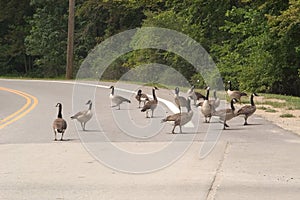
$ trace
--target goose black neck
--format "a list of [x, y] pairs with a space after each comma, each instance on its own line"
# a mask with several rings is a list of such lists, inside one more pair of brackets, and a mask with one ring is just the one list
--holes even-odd
[[206, 100], [210, 99], [209, 98], [209, 89], [207, 89]]
[[62, 107], [63, 106], [59, 105], [58, 116], [56, 117], [61, 118], [62, 118]]
[[179, 88], [175, 88], [175, 93], [178, 97], [179, 93]]
[[231, 108], [233, 112], [235, 110], [234, 103], [234, 99], [232, 99], [231, 102]]
[[155, 89], [152, 89], [152, 92], [154, 100], [157, 100], [155, 92]]
[[250, 98], [251, 105], [254, 106], [255, 106], [254, 99], [254, 94], [252, 94]]
[[190, 112], [191, 110], [190, 100], [188, 100], [187, 107], [187, 111]]
[[232, 86], [231, 81], [227, 82], [229, 83], [229, 90], [232, 90]]
[[214, 93], [214, 98], [217, 99], [216, 92], [215, 90]]
[[111, 92], [112, 95], [114, 95], [114, 87], [111, 87], [112, 91]]
[[89, 109], [90, 111], [92, 107], [92, 103], [90, 103], [89, 105]]

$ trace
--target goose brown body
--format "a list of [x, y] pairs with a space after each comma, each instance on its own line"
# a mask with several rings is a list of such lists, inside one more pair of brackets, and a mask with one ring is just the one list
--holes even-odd
[[193, 85], [187, 92], [188, 98], [192, 99], [194, 102], [195, 107], [197, 103], [197, 100], [202, 99], [200, 98], [205, 99], [205, 96], [198, 92], [194, 91], [195, 86]]
[[243, 96], [247, 96], [247, 95], [246, 93], [235, 90], [232, 90], [232, 86], [231, 81], [228, 81], [229, 87], [227, 91], [228, 96], [232, 99], [234, 98], [240, 102], [241, 101], [241, 97]]
[[230, 103], [231, 107], [230, 109], [223, 109], [216, 111], [211, 114], [214, 116], [218, 116], [221, 122], [224, 124], [223, 129], [226, 129], [226, 127], [229, 127], [227, 123], [226, 122], [237, 116], [237, 113], [234, 106], [234, 102], [235, 103], [238, 101], [234, 98], [233, 98]]
[[176, 104], [180, 111], [181, 111], [182, 106], [183, 107], [186, 107], [187, 109], [188, 105], [188, 102], [186, 98], [182, 96], [179, 96], [179, 89], [177, 86], [175, 89], [175, 97], [174, 99]]
[[212, 116], [213, 107], [209, 104], [209, 92], [210, 88], [209, 87], [205, 90], [207, 90], [207, 92], [204, 102], [203, 102], [201, 107], [201, 111], [204, 117], [204, 121], [205, 123], [209, 123]]
[[139, 109], [140, 107], [141, 102], [143, 102], [145, 106], [145, 104], [148, 100], [149, 102], [149, 99], [147, 95], [143, 93], [142, 94], [142, 90], [138, 90], [137, 95], [135, 97], [136, 99], [139, 103]]
[[162, 122], [173, 121], [174, 121], [174, 126], [172, 130], [173, 135], [176, 127], [177, 126], [181, 127], [180, 128], [180, 133], [182, 133], [182, 126], [186, 124], [190, 121], [191, 121], [193, 115], [193, 111], [191, 109], [190, 104], [190, 100], [188, 100], [188, 106], [187, 108], [188, 112], [184, 112], [178, 113], [171, 115], [167, 116], [166, 118], [162, 120]]
[[242, 107], [237, 111], [237, 115], [244, 115], [244, 125], [248, 125], [247, 119], [249, 119], [247, 118], [254, 114], [256, 110], [256, 106], [253, 99], [255, 95], [256, 96], [259, 96], [255, 93], [253, 93], [252, 95], [251, 93], [250, 101], [251, 105], [246, 105]]
[[131, 103], [131, 101], [121, 96], [117, 95], [114, 94], [114, 86], [112, 86], [110, 87], [111, 91], [110, 98], [112, 102], [114, 105], [111, 106], [114, 107], [118, 107], [119, 111], [120, 109], [120, 105], [125, 102], [130, 103]]
[[157, 86], [156, 88], [155, 86], [152, 90], [153, 100], [146, 102], [142, 109], [141, 108], [141, 112], [146, 112], [146, 118], [149, 118], [148, 113], [150, 109], [152, 113], [151, 115], [151, 119], [153, 117], [153, 113], [157, 106], [158, 102], [155, 92], [155, 90], [158, 90]]
[[90, 100], [85, 104], [90, 106], [89, 107], [87, 110], [81, 111], [72, 116], [71, 119], [76, 119], [79, 123], [80, 121], [81, 126], [84, 132], [85, 130], [85, 126], [88, 121], [92, 118], [93, 114], [91, 110], [92, 106], [92, 101]]

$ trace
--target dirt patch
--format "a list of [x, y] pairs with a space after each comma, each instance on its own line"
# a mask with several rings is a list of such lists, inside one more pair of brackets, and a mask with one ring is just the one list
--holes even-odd
[[[256, 100], [257, 104], [259, 104], [255, 106], [257, 107], [256, 114], [268, 120], [285, 129], [293, 132], [299, 135], [300, 135], [300, 110], [292, 110], [285, 107], [281, 108], [275, 108], [269, 105], [263, 104], [265, 101], [272, 102], [285, 103], [285, 100], [273, 99], [266, 99], [262, 97], [257, 97]], [[291, 114], [294, 117], [290, 117]], [[284, 116], [289, 116], [287, 117]]]
[[282, 103], [286, 103], [286, 101], [284, 100], [278, 99], [266, 98], [263, 96], [257, 96], [259, 97], [255, 97], [255, 101], [260, 104], [264, 104], [266, 102], [273, 102]]

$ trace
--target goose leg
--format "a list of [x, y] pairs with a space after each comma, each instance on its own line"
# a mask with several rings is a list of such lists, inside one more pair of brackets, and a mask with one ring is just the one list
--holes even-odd
[[223, 123], [224, 124], [223, 129], [224, 130], [226, 130], [226, 127], [229, 127], [226, 122], [225, 120]]
[[62, 132], [61, 141], [63, 141], [63, 139], [64, 131]]
[[211, 117], [212, 116], [208, 117], [208, 122], [206, 123], [210, 123]]
[[85, 126], [86, 122], [83, 122], [82, 128], [84, 132], [85, 130]]
[[175, 134], [174, 130], [175, 130], [176, 125], [175, 124], [172, 130], [172, 134]]
[[245, 117], [245, 120], [244, 125], [248, 125], [247, 120], [248, 117]]
[[179, 125], [180, 129], [180, 133], [182, 133], [182, 129], [181, 125]]
[[57, 141], [57, 133], [54, 129], [55, 138], [54, 141]]

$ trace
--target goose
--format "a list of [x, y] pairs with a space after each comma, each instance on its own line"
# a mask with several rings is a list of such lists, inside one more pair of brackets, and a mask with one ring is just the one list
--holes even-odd
[[91, 110], [92, 106], [92, 101], [90, 100], [85, 104], [90, 106], [89, 107], [87, 110], [81, 111], [72, 116], [71, 115], [71, 119], [77, 119], [80, 123], [83, 130], [84, 132], [85, 130], [85, 126], [87, 122], [91, 119], [93, 114]]
[[[214, 95], [214, 99], [210, 99], [209, 102], [210, 105], [213, 106], [214, 109], [218, 107], [219, 107], [220, 103], [220, 99], [216, 96], [216, 91], [215, 89], [213, 93]], [[195, 105], [198, 107], [203, 105], [203, 102], [201, 102]]]
[[216, 94], [216, 90], [214, 90], [214, 108], [215, 108], [219, 107], [220, 103], [220, 99], [218, 98]]
[[212, 107], [209, 103], [209, 92], [210, 88], [208, 87], [206, 88], [207, 92], [204, 102], [203, 102], [201, 107], [201, 111], [204, 116], [205, 120], [204, 122], [207, 123], [209, 123], [212, 115]]
[[202, 99], [200, 98], [205, 99], [205, 96], [198, 92], [194, 91], [195, 86], [193, 84], [191, 87], [187, 92], [187, 94], [188, 98], [192, 99], [194, 101], [194, 105], [196, 106], [197, 100]]
[[66, 122], [62, 117], [62, 105], [61, 103], [57, 103], [56, 107], [58, 107], [58, 112], [57, 119], [54, 120], [53, 124], [53, 128], [55, 136], [55, 139], [53, 140], [57, 141], [57, 132], [62, 134], [61, 137], [61, 141], [63, 140], [63, 136], [65, 131], [67, 127], [67, 123]]
[[244, 125], [248, 125], [247, 121], [248, 117], [250, 117], [256, 110], [256, 106], [253, 99], [254, 99], [254, 96], [259, 96], [255, 93], [253, 93], [252, 95], [251, 93], [250, 101], [251, 105], [246, 105], [242, 107], [237, 111], [237, 115], [244, 115]]
[[220, 99], [218, 98], [216, 94], [216, 90], [215, 89], [213, 93], [214, 95], [214, 99], [210, 100], [209, 99], [209, 103], [213, 108], [214, 111], [218, 106], [219, 108], [220, 103]]
[[174, 126], [172, 130], [173, 135], [175, 133], [174, 131], [177, 125], [180, 129], [180, 133], [182, 133], [182, 126], [186, 124], [190, 121], [191, 121], [193, 115], [193, 111], [191, 109], [190, 103], [190, 99], [187, 99], [188, 103], [187, 112], [178, 113], [171, 115], [167, 116], [164, 120], [163, 118], [161, 122], [174, 121]]
[[150, 100], [149, 99], [147, 95], [143, 93], [142, 94], [142, 90], [138, 90], [137, 95], [135, 97], [139, 103], [139, 109], [140, 107], [141, 102], [145, 103], [144, 104], [144, 106], [146, 102]]
[[181, 112], [181, 108], [184, 107], [188, 108], [186, 107], [188, 107], [188, 102], [186, 98], [182, 96], [179, 96], [179, 89], [177, 86], [175, 89], [175, 102]]
[[231, 100], [231, 104], [230, 102], [231, 108], [229, 109], [225, 109], [219, 110], [215, 112], [212, 113], [213, 116], [218, 116], [221, 122], [224, 124], [223, 128], [225, 131], [226, 127], [229, 127], [227, 123], [226, 122], [237, 116], [237, 112], [235, 110], [234, 103], [238, 102], [236, 101], [238, 100], [234, 98], [232, 99]]
[[112, 103], [116, 104], [111, 107], [116, 107], [118, 106], [119, 111], [120, 109], [120, 103], [121, 105], [124, 101], [125, 102], [131, 103], [131, 101], [121, 96], [115, 95], [114, 94], [114, 86], [112, 86], [110, 87], [111, 91], [110, 98], [112, 102]]
[[153, 117], [153, 113], [155, 109], [157, 106], [158, 102], [155, 92], [155, 90], [159, 90], [157, 89], [159, 88], [155, 87], [152, 89], [153, 99], [153, 100], [146, 102], [141, 111], [142, 112], [146, 112], [146, 118], [149, 118], [148, 113], [150, 109], [152, 112], [151, 118]]
[[243, 96], [247, 96], [247, 95], [246, 93], [235, 90], [232, 90], [232, 86], [231, 81], [228, 81], [229, 87], [227, 91], [228, 96], [232, 99], [233, 98], [234, 98], [240, 102], [241, 101], [241, 97]]

